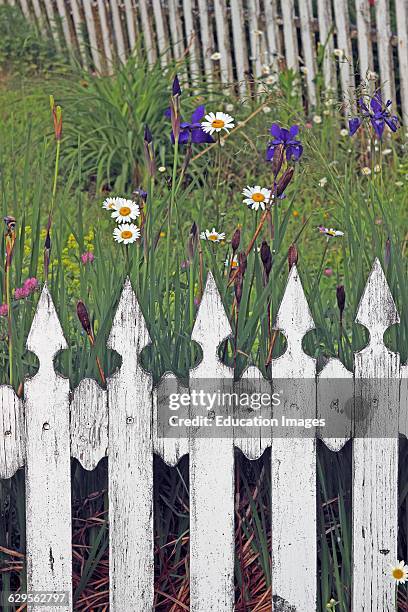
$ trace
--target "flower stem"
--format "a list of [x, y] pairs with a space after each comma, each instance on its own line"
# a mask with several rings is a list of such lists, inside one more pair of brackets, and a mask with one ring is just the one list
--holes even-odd
[[8, 343], [9, 365], [9, 382], [12, 387], [13, 384], [13, 353], [12, 330], [12, 322], [11, 305], [10, 282], [10, 263], [8, 260], [6, 263], [6, 300], [7, 306], [8, 328]]
[[167, 308], [169, 313], [170, 301], [170, 239], [171, 223], [172, 211], [175, 200], [176, 186], [176, 180], [178, 161], [178, 139], [176, 137], [174, 147], [174, 155], [173, 162], [172, 179], [171, 192], [167, 223], [166, 250], [166, 286]]

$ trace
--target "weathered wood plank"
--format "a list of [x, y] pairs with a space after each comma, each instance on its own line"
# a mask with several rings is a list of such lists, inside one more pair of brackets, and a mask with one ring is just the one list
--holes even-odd
[[408, 4], [407, 0], [395, 0], [395, 5], [397, 17], [398, 49], [399, 73], [401, 92], [401, 103], [403, 119], [406, 123], [408, 120]]
[[[345, 392], [347, 381], [353, 381], [353, 373], [347, 370], [340, 360], [336, 359], [330, 359], [319, 374], [317, 381], [317, 418], [325, 419], [329, 429], [339, 434], [335, 437], [323, 437], [319, 435], [328, 448], [333, 451], [339, 451], [350, 438], [353, 432], [352, 415], [348, 416], [344, 413], [345, 407], [344, 401], [346, 401], [350, 398], [345, 397]], [[355, 387], [350, 383], [350, 392], [353, 393]]]
[[26, 19], [29, 20], [30, 18], [30, 11], [27, 0], [20, 0], [20, 3], [21, 9]]
[[64, 0], [56, 0], [57, 8], [62, 29], [66, 45], [69, 50], [72, 44], [70, 31], [67, 12], [65, 2]]
[[[334, 9], [337, 37], [337, 44], [339, 49], [343, 52], [343, 56], [340, 60], [340, 78], [343, 95], [347, 100], [354, 95], [354, 89], [355, 85], [354, 76], [354, 69], [350, 33], [350, 24], [347, 0], [337, 0], [334, 3]], [[349, 107], [345, 112], [350, 113]]]
[[389, 10], [390, 4], [387, 0], [376, 0], [375, 7], [377, 30], [377, 43], [381, 81], [381, 86], [385, 99], [391, 99], [395, 104], [395, 90], [393, 64], [391, 37], [390, 14]]
[[169, 0], [169, 26], [172, 45], [172, 49], [174, 58], [178, 60], [182, 57], [184, 49], [182, 29], [181, 25], [178, 0]]
[[87, 67], [88, 65], [88, 60], [85, 41], [84, 38], [83, 26], [80, 10], [78, 4], [78, 0], [71, 0], [71, 8], [72, 14], [76, 37], [80, 54], [81, 59], [84, 66]]
[[109, 29], [106, 13], [106, 6], [104, 0], [98, 0], [98, 6], [99, 18], [101, 29], [102, 39], [103, 45], [106, 64], [108, 73], [111, 73], [113, 69], [113, 59], [111, 42], [110, 37], [110, 27]]
[[[367, 379], [361, 392], [363, 399], [375, 398], [377, 402], [376, 410], [374, 403], [370, 404], [371, 416], [365, 420], [367, 428], [365, 437], [356, 437], [353, 441], [353, 516], [352, 520], [353, 542], [353, 553], [352, 566], [353, 578], [352, 609], [364, 612], [390, 612], [395, 609], [395, 587], [389, 573], [389, 567], [397, 557], [398, 483], [398, 433], [399, 400], [396, 380], [400, 375], [399, 354], [393, 353], [384, 345], [383, 336], [388, 327], [398, 322], [398, 314], [380, 263], [376, 260], [360, 302], [356, 320], [367, 328], [370, 334], [369, 345], [355, 355], [355, 379]], [[384, 431], [384, 438], [375, 437]], [[366, 570], [361, 573], [362, 563]]]
[[266, 29], [269, 57], [269, 65], [276, 71], [278, 67], [278, 57], [280, 56], [281, 52], [279, 36], [279, 28], [277, 22], [277, 0], [265, 0], [264, 6], [266, 25]]
[[184, 455], [188, 454], [189, 450], [189, 445], [188, 438], [174, 438], [164, 437], [161, 428], [158, 427], [159, 422], [161, 423], [158, 412], [160, 408], [158, 400], [158, 396], [161, 392], [161, 385], [166, 385], [165, 387], [167, 390], [168, 381], [174, 381], [178, 394], [188, 393], [188, 388], [183, 387], [177, 379], [172, 373], [166, 373], [162, 378], [158, 387], [155, 387], [153, 391], [153, 408], [154, 420], [153, 418], [154, 434], [153, 440], [154, 448], [154, 452], [160, 456], [167, 465], [175, 466]]
[[357, 33], [358, 37], [359, 70], [362, 79], [366, 79], [368, 71], [374, 71], [372, 44], [371, 39], [371, 12], [369, 3], [364, 0], [356, 0]]
[[127, 28], [128, 38], [131, 52], [134, 48], [136, 43], [136, 34], [135, 29], [134, 16], [135, 10], [133, 5], [132, 0], [124, 0], [125, 12]]
[[24, 412], [23, 402], [17, 396], [12, 388], [8, 386], [0, 386], [0, 479], [4, 479], [11, 478], [17, 470], [24, 466], [25, 452], [25, 435]]
[[119, 7], [118, 0], [111, 0], [110, 5], [112, 14], [113, 28], [114, 35], [116, 43], [116, 48], [119, 60], [123, 63], [126, 61], [126, 50], [124, 38], [122, 29], [122, 25]]
[[319, 35], [320, 43], [325, 46], [325, 52], [323, 64], [323, 68], [325, 87], [334, 89], [336, 85], [336, 74], [333, 53], [334, 49], [333, 34], [333, 20], [331, 4], [326, 1], [328, 0], [318, 0], [317, 4], [318, 8], [318, 17]]
[[302, 26], [301, 29], [301, 36], [304, 60], [306, 71], [306, 78], [309, 102], [314, 106], [316, 103], [316, 94], [315, 79], [316, 75], [315, 56], [315, 50], [314, 33], [312, 29], [313, 12], [311, 0], [304, 0], [299, 3], [299, 13]]
[[207, 0], [198, 0], [198, 6], [200, 21], [201, 42], [204, 66], [204, 70], [208, 80], [212, 82], [212, 69], [213, 67], [211, 57], [214, 50], [213, 43], [213, 38], [209, 21], [209, 12]]
[[295, 22], [295, 15], [294, 0], [287, 0], [281, 4], [283, 23], [283, 27], [285, 51], [286, 64], [288, 68], [295, 70], [299, 70], [299, 57], [297, 37]]
[[248, 4], [249, 20], [249, 31], [250, 49], [251, 55], [250, 59], [252, 68], [252, 73], [254, 77], [259, 77], [261, 74], [261, 33], [259, 24], [260, 10], [259, 0], [253, 0]]
[[167, 62], [167, 54], [169, 46], [166, 33], [164, 17], [163, 17], [161, 1], [159, 0], [152, 0], [153, 10], [156, 28], [156, 37], [160, 55], [160, 59], [162, 66], [165, 66]]
[[190, 73], [193, 80], [198, 78], [199, 74], [199, 66], [198, 61], [199, 53], [193, 17], [193, 4], [194, 0], [183, 0], [184, 25], [187, 42], [187, 56], [190, 66]]
[[[317, 544], [316, 539], [316, 438], [303, 438], [296, 432], [289, 437], [272, 437], [271, 464], [272, 511], [272, 604], [275, 610], [293, 610], [297, 612], [316, 609]], [[315, 386], [310, 382], [315, 378], [316, 361], [304, 353], [302, 347], [303, 337], [314, 325], [297, 271], [296, 266], [292, 266], [287, 285], [276, 319], [275, 328], [283, 332], [287, 340], [287, 350], [282, 356], [272, 362], [272, 379], [289, 379], [287, 387], [282, 395], [281, 413], [294, 418], [316, 418], [316, 397]], [[290, 580], [294, 559], [296, 563], [296, 580]]]
[[242, 0], [231, 0], [231, 8], [232, 30], [233, 43], [236, 68], [240, 94], [244, 94], [246, 90], [246, 72], [248, 68], [247, 49], [245, 31], [245, 24], [243, 14]]
[[218, 43], [218, 50], [220, 53], [220, 69], [222, 83], [232, 83], [232, 66], [230, 52], [230, 39], [227, 15], [226, 5], [223, 0], [214, 0], [214, 7], [216, 27]]
[[95, 23], [93, 10], [90, 2], [84, 2], [83, 5], [85, 17], [86, 24], [88, 32], [91, 53], [93, 60], [96, 72], [101, 73], [102, 71], [102, 67], [101, 60], [99, 52], [99, 47], [97, 41]]
[[145, 612], [152, 609], [154, 576], [153, 555], [153, 464], [151, 376], [142, 369], [139, 358], [140, 352], [149, 343], [149, 337], [144, 319], [129, 280], [126, 280], [107, 345], [122, 356], [121, 368], [107, 381], [109, 414], [109, 458], [108, 462], [109, 524], [109, 544], [110, 606], [112, 610], [131, 610], [135, 612]]
[[57, 48], [57, 49], [61, 49], [61, 43], [59, 37], [53, 6], [51, 0], [43, 0], [45, 7], [53, 39]]
[[148, 5], [147, 0], [139, 0], [139, 6], [141, 21], [143, 35], [145, 43], [145, 47], [147, 54], [149, 65], [154, 64], [157, 58], [157, 54], [153, 39], [150, 20], [149, 16], [150, 8]]
[[83, 467], [88, 470], [95, 469], [100, 460], [108, 454], [108, 421], [107, 392], [98, 385], [94, 379], [83, 379], [73, 393], [70, 412], [71, 450], [71, 456], [78, 459]]
[[[233, 438], [202, 438], [195, 436], [190, 441], [190, 612], [217, 611], [232, 612], [234, 608], [234, 457]], [[220, 363], [217, 353], [217, 348], [223, 339], [231, 334], [231, 330], [218, 291], [211, 273], [209, 273], [205, 290], [198, 312], [191, 339], [200, 344], [203, 350], [203, 359], [197, 367], [190, 371], [190, 387], [194, 389], [194, 380], [199, 387], [201, 379], [206, 379], [206, 388], [210, 392], [210, 381], [214, 380], [218, 389], [217, 380], [231, 378], [233, 370]]]
[[27, 591], [68, 592], [69, 604], [60, 606], [38, 606], [34, 604], [27, 608], [33, 612], [70, 612], [72, 608], [71, 496], [69, 409], [69, 382], [54, 371], [53, 359], [58, 352], [67, 346], [48, 288], [44, 285], [27, 341], [27, 348], [38, 356], [39, 369], [36, 375], [25, 382], [26, 454], [26, 525], [27, 553]]

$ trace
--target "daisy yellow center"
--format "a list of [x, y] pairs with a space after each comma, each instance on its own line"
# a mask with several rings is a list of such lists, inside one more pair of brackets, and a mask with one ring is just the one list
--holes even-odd
[[253, 201], [258, 202], [262, 202], [265, 200], [265, 196], [260, 192], [257, 192], [252, 195], [252, 197]]
[[127, 216], [131, 213], [131, 209], [129, 207], [125, 206], [119, 209], [119, 212], [121, 216]]
[[402, 569], [398, 568], [394, 568], [393, 571], [393, 575], [394, 579], [398, 580], [402, 579], [404, 574]]
[[218, 240], [218, 236], [215, 234], [210, 234], [208, 237], [208, 238], [210, 241], [214, 241], [214, 242]]
[[130, 239], [132, 236], [132, 232], [128, 230], [124, 230], [123, 232], [122, 230], [121, 237], [124, 239]]
[[220, 119], [214, 119], [212, 122], [212, 127], [215, 128], [223, 128], [225, 124], [224, 120]]

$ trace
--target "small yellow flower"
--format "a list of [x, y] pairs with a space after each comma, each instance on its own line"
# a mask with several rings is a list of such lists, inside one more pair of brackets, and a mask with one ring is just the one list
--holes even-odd
[[296, 210], [294, 210], [292, 214], [293, 214], [293, 218], [294, 216], [295, 218], [299, 216], [299, 212]]
[[164, 238], [166, 235], [167, 234], [163, 231], [161, 231], [159, 235], [161, 237], [159, 238]]

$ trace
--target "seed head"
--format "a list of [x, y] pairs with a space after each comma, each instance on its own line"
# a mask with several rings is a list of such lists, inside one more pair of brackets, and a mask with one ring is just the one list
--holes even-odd
[[239, 248], [240, 242], [241, 233], [239, 228], [237, 228], [234, 233], [231, 240], [231, 245], [234, 255], [238, 248]]
[[298, 260], [298, 252], [297, 247], [295, 243], [292, 243], [289, 248], [288, 251], [288, 264], [289, 272], [293, 266], [297, 264]]
[[78, 301], [77, 306], [77, 315], [80, 322], [84, 330], [87, 334], [89, 336], [93, 335], [92, 334], [92, 330], [91, 326], [88, 312], [86, 307], [83, 301]]

